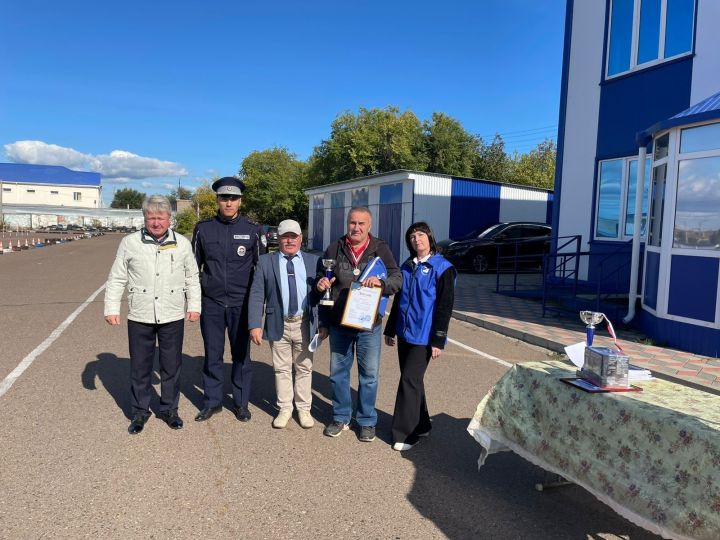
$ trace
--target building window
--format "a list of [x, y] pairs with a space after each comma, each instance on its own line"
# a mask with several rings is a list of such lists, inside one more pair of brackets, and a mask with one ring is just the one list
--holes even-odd
[[720, 215], [717, 210], [720, 206], [720, 122], [682, 129], [680, 133], [680, 153], [678, 163], [678, 172], [673, 234], [673, 248], [712, 250], [720, 251]]
[[612, 0], [610, 15], [607, 60], [607, 76], [610, 77], [659, 63], [692, 52], [695, 0]]
[[73, 200], [76, 201], [80, 201], [82, 200], [82, 196], [81, 192], [73, 192]]
[[35, 190], [33, 189], [27, 189], [27, 191], [26, 189], [27, 193], [35, 193]]
[[720, 168], [720, 156], [695, 159], [683, 160], [679, 161], [677, 192], [673, 237], [673, 248], [682, 248], [714, 250], [720, 250], [720, 214], [718, 210], [720, 206], [720, 179], [718, 175]]
[[650, 246], [660, 247], [662, 240], [662, 230], [667, 170], [667, 163], [655, 165], [653, 169], [652, 202], [652, 208], [650, 217], [649, 238], [648, 242]]
[[59, 193], [59, 191], [53, 190], [52, 190], [49, 192], [53, 195], [58, 195]]
[[[609, 239], [626, 240], [632, 238], [634, 230], [635, 203], [638, 162], [637, 158], [622, 158], [599, 162], [598, 191], [595, 230], [595, 238], [605, 240]], [[648, 206], [648, 195], [651, 173], [651, 159], [646, 160], [645, 180], [643, 188], [642, 216], [641, 221], [641, 236], [645, 238]]]
[[3, 187], [3, 192], [11, 192], [12, 190], [12, 188]]

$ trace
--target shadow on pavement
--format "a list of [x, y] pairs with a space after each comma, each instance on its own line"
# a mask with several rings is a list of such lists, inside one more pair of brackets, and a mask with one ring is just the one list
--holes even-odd
[[401, 456], [413, 463], [416, 469], [414, 484], [407, 498], [423, 516], [430, 520], [449, 538], [495, 538], [572, 539], [599, 538], [614, 535], [635, 539], [654, 539], [658, 537], [626, 521], [577, 485], [539, 492], [533, 488], [536, 483], [550, 480], [546, 472], [510, 452], [491, 456], [479, 471], [477, 467], [480, 447], [466, 431], [470, 418], [457, 419], [443, 413], [433, 416], [432, 435]]
[[[99, 390], [96, 383], [98, 379], [128, 420], [132, 419], [130, 400], [130, 358], [121, 358], [112, 353], [99, 353], [96, 359], [87, 363], [81, 375], [83, 387], [87, 390]], [[186, 397], [196, 408], [201, 408], [203, 403], [200, 375], [203, 361], [203, 357], [193, 357], [183, 354], [180, 381], [180, 393]], [[160, 381], [156, 347], [156, 352], [151, 382], [154, 386], [153, 388], [150, 406], [151, 411], [156, 411], [159, 404], [159, 396], [155, 385], [159, 385]]]
[[[314, 395], [313, 400], [312, 410], [314, 418], [326, 425], [333, 421], [332, 404], [332, 386], [329, 376], [314, 370], [312, 386]], [[392, 415], [385, 412], [380, 409], [376, 408], [377, 415], [376, 434], [376, 438], [390, 445], [392, 438], [391, 430], [392, 420]], [[351, 386], [351, 397], [353, 404], [353, 417], [350, 428], [355, 431], [359, 431], [358, 425], [355, 421], [355, 415], [357, 403], [357, 390]], [[357, 361], [355, 361], [352, 369], [357, 371]]]

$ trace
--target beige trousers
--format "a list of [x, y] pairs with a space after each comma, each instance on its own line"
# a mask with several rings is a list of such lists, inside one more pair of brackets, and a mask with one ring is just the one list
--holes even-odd
[[[298, 410], [310, 411], [312, 399], [312, 369], [313, 353], [309, 352], [308, 347], [310, 341], [309, 330], [309, 323], [306, 319], [301, 321], [284, 323], [284, 332], [281, 341], [270, 342], [275, 378], [275, 382], [277, 397], [277, 405], [280, 410], [293, 408], [293, 399]], [[293, 364], [295, 368], [295, 381], [293, 390]]]

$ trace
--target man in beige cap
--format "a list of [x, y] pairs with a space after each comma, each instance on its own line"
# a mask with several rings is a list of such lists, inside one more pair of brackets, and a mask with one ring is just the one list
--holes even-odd
[[[313, 427], [314, 422], [310, 412], [312, 396], [311, 390], [313, 353], [310, 344], [317, 332], [318, 324], [317, 304], [321, 296], [313, 285], [318, 270], [319, 258], [315, 255], [301, 251], [302, 233], [299, 223], [293, 220], [284, 220], [278, 226], [279, 252], [261, 255], [258, 260], [249, 296], [249, 329], [252, 342], [259, 346], [264, 338], [270, 342], [274, 371], [279, 413], [273, 421], [273, 427], [280, 429], [285, 428], [292, 415], [294, 399], [300, 425], [306, 429]], [[293, 389], [293, 365], [295, 369], [295, 381]], [[264, 332], [262, 326], [263, 312], [265, 316]]]

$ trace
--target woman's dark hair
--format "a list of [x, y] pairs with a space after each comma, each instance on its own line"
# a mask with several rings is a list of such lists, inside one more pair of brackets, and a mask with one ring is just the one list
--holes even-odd
[[432, 231], [429, 225], [425, 222], [417, 222], [410, 225], [405, 234], [406, 245], [410, 253], [411, 258], [418, 256], [409, 239], [413, 233], [419, 231], [424, 233], [428, 236], [430, 247], [430, 253], [437, 253], [437, 245]]

